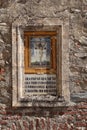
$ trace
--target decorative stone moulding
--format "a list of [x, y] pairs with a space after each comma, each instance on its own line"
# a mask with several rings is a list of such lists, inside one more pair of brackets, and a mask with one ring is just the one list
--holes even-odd
[[[43, 19], [31, 20], [34, 22], [27, 24], [29, 23], [23, 24], [19, 19], [19, 21], [12, 24], [12, 79], [13, 91], [13, 95], [12, 106], [15, 107], [34, 107], [32, 106], [41, 107], [51, 107], [66, 106], [70, 104], [70, 100], [69, 81], [69, 19], [67, 18], [61, 20], [56, 18], [47, 18]], [[56, 52], [57, 58], [57, 74], [56, 72], [57, 76], [56, 78], [57, 82], [56, 89], [57, 87], [57, 94], [55, 95], [49, 95], [51, 94], [43, 95], [27, 95], [25, 92], [25, 71], [24, 47], [25, 38], [24, 37], [24, 32], [29, 31], [33, 31], [31, 30], [38, 31], [54, 31], [58, 32], [57, 37], [57, 54]], [[33, 25], [31, 24], [34, 23]]]

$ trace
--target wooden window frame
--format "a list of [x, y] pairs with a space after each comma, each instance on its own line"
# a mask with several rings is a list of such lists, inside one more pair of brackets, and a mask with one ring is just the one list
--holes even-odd
[[[56, 38], [57, 36], [57, 32], [55, 31], [28, 31], [26, 32], [25, 30], [24, 35], [25, 42], [24, 44], [25, 48], [24, 46], [24, 57], [25, 61], [24, 59], [25, 69], [25, 74], [56, 74], [57, 66], [57, 58], [56, 56], [57, 52], [56, 47], [57, 49], [56, 45], [57, 47], [57, 42]], [[29, 49], [30, 51], [29, 45], [30, 47], [30, 38], [33, 37], [47, 37], [49, 36], [51, 40], [51, 67], [30, 67], [30, 53]]]

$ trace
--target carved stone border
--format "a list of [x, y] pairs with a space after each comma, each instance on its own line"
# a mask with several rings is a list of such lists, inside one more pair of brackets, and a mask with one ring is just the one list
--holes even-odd
[[[15, 23], [12, 24], [12, 75], [13, 91], [13, 95], [12, 106], [17, 107], [30, 106], [34, 107], [33, 106], [49, 107], [66, 106], [70, 104], [70, 99], [69, 82], [69, 19], [67, 18], [63, 20], [62, 20], [55, 18], [44, 18], [46, 19], [41, 19], [35, 20], [35, 24], [33, 25], [29, 25], [31, 24], [26, 23], [26, 25], [24, 25], [19, 21]], [[62, 27], [61, 38], [58, 40], [61, 40], [61, 43], [62, 53], [60, 58], [59, 61], [60, 62], [62, 58], [62, 62], [61, 67], [62, 73], [58, 74], [61, 76], [59, 78], [58, 76], [59, 84], [59, 91], [61, 92], [61, 96], [64, 97], [64, 100], [57, 97], [58, 96], [54, 97], [48, 95], [48, 96], [40, 98], [41, 97], [30, 97], [30, 100], [26, 100], [23, 94], [24, 80], [24, 60], [23, 55], [24, 51], [24, 42], [23, 33], [27, 25], [28, 26], [38, 26], [36, 25], [41, 26], [60, 26]], [[40, 99], [44, 99], [43, 101]], [[61, 78], [62, 76], [62, 80]], [[48, 102], [45, 102], [46, 101]]]

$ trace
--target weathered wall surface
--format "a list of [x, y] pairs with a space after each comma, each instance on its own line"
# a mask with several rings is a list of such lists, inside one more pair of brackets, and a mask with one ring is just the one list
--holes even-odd
[[[3, 130], [54, 130], [68, 130], [66, 129], [73, 130], [86, 130], [87, 126], [87, 106], [86, 102], [87, 96], [87, 0], [0, 0], [0, 129]], [[12, 66], [12, 59], [11, 50], [12, 46], [11, 35], [11, 29], [12, 23], [18, 20], [22, 20], [24, 25], [28, 20], [30, 24], [35, 24], [35, 19], [44, 18], [54, 18], [63, 19], [66, 17], [66, 13], [69, 18], [69, 52], [69, 56], [70, 76], [69, 81], [67, 81], [70, 85], [70, 89], [71, 101], [84, 101], [84, 103], [77, 103], [74, 107], [62, 108], [31, 108], [13, 108], [11, 107], [12, 99]]]

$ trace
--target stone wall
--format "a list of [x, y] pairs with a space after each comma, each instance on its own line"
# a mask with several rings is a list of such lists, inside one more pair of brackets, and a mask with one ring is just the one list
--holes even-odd
[[[86, 102], [87, 96], [87, 0], [0, 0], [0, 129], [3, 130], [54, 130], [68, 130], [66, 129], [73, 130], [86, 130], [87, 126], [87, 119], [85, 115], [87, 115], [87, 106]], [[23, 21], [22, 25], [23, 24], [25, 25], [27, 20], [31, 25], [35, 24], [35, 19], [44, 18], [50, 18], [65, 19], [66, 17], [66, 13], [69, 19], [69, 81], [65, 81], [70, 83], [69, 84], [71, 101], [75, 103], [76, 103], [76, 105], [72, 107], [54, 108], [12, 108], [12, 104], [11, 106], [12, 100], [12, 32], [11, 34], [12, 27], [12, 23], [14, 22]], [[80, 102], [82, 103], [77, 103], [75, 102]]]
[[27, 108], [21, 108], [19, 109], [8, 107], [5, 105], [0, 104], [0, 129], [3, 130], [86, 130], [87, 128], [87, 103], [80, 103], [80, 104], [73, 106], [75, 107], [61, 108]]

